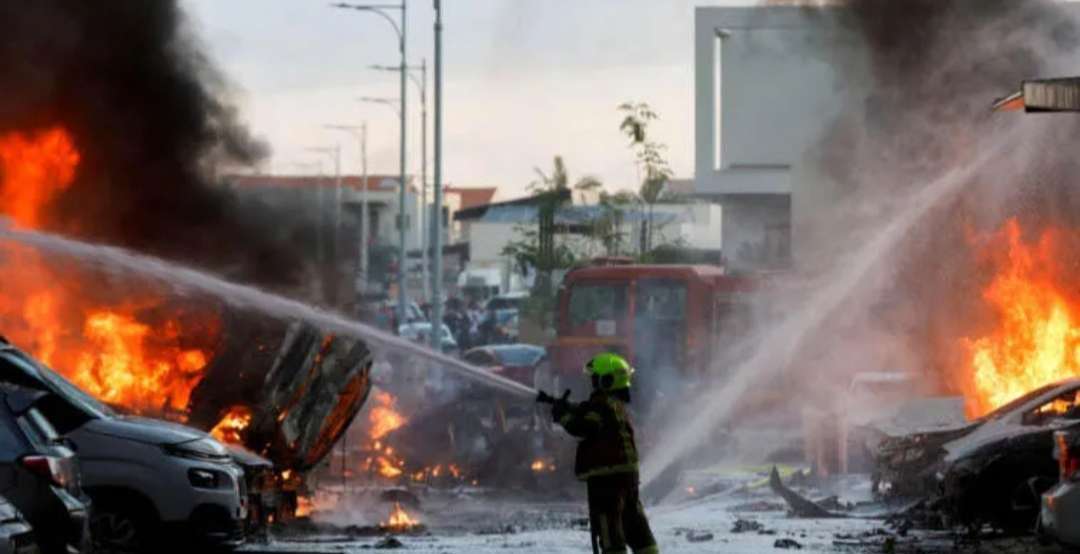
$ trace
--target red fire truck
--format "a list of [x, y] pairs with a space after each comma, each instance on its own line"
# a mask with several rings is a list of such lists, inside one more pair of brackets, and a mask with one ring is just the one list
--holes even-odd
[[551, 348], [550, 367], [537, 373], [537, 388], [554, 391], [572, 387], [578, 395], [586, 389], [582, 371], [583, 364], [594, 354], [609, 351], [625, 355], [638, 370], [637, 377], [643, 388], [657, 386], [665, 375], [698, 375], [711, 370], [719, 352], [732, 345], [750, 325], [750, 302], [756, 287], [754, 279], [729, 275], [722, 267], [698, 265], [609, 265], [579, 268], [567, 274], [558, 293], [556, 326], [557, 338]]

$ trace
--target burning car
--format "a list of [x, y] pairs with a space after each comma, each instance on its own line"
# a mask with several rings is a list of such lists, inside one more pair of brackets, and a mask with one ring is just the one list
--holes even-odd
[[969, 423], [959, 427], [886, 439], [878, 445], [875, 454], [877, 472], [874, 486], [879, 493], [895, 496], [930, 496], [944, 509], [951, 522], [964, 524], [985, 522], [1004, 530], [1027, 530], [1031, 528], [1038, 512], [1040, 495], [1057, 481], [1059, 469], [1052, 457], [1055, 430], [1080, 428], [1080, 379], [1072, 379], [1040, 387]]
[[91, 527], [96, 541], [107, 547], [129, 551], [146, 547], [166, 536], [176, 539], [220, 546], [235, 546], [242, 543], [246, 508], [243, 495], [243, 472], [232, 460], [227, 449], [207, 434], [194, 429], [162, 421], [121, 415], [88, 395], [60, 376], [6, 343], [0, 350], [0, 381], [48, 393], [47, 397], [35, 403], [42, 414], [77, 450], [82, 468], [82, 486], [93, 503]]

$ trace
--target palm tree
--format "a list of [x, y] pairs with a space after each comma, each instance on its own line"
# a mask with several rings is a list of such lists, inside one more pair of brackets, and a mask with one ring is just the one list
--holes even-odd
[[644, 175], [636, 198], [647, 208], [647, 221], [641, 228], [640, 247], [643, 255], [652, 249], [655, 204], [667, 200], [671, 195], [664, 189], [672, 176], [672, 172], [663, 152], [667, 149], [665, 144], [648, 140], [648, 125], [659, 117], [647, 103], [628, 103], [619, 106], [618, 110], [625, 115], [619, 129], [630, 139], [630, 147], [635, 153], [636, 161], [639, 171], [643, 170]]

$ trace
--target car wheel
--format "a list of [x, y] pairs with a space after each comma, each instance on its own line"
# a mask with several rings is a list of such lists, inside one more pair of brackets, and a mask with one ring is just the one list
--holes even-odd
[[106, 553], [132, 553], [145, 551], [144, 537], [147, 530], [148, 522], [145, 517], [137, 514], [134, 510], [130, 510], [107, 503], [103, 505], [95, 505], [90, 523], [95, 552]]

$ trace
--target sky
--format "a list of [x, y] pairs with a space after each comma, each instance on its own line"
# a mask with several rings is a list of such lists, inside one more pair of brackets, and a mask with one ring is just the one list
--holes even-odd
[[[573, 180], [588, 175], [600, 178], [609, 190], [636, 188], [638, 179], [633, 156], [619, 131], [617, 106], [626, 101], [647, 101], [660, 115], [652, 137], [668, 145], [668, 158], [677, 177], [693, 177], [693, 10], [696, 5], [746, 4], [745, 0], [443, 0], [444, 103], [444, 182], [455, 186], [498, 186], [500, 199], [521, 196], [536, 178], [535, 167], [547, 171], [555, 155], [563, 155]], [[326, 124], [368, 125], [368, 171], [373, 174], [398, 173], [398, 116], [391, 106], [361, 103], [359, 96], [398, 98], [397, 74], [368, 69], [371, 64], [399, 64], [396, 37], [390, 25], [375, 14], [330, 8], [324, 0], [182, 0], [194, 32], [229, 83], [228, 94], [255, 135], [269, 142], [273, 155], [262, 170], [277, 173], [300, 173], [333, 170], [330, 157], [310, 150], [341, 145], [343, 172], [360, 173], [359, 142], [349, 134], [325, 129]], [[409, 63], [433, 62], [433, 14], [431, 0], [409, 0]], [[420, 114], [418, 89], [409, 83], [409, 173], [420, 173]], [[429, 119], [433, 110], [433, 84], [428, 86]], [[429, 133], [429, 181], [433, 167]]]

